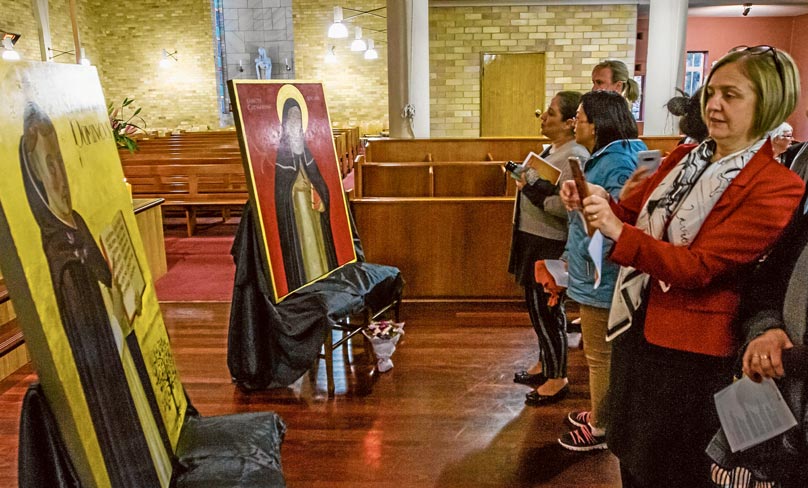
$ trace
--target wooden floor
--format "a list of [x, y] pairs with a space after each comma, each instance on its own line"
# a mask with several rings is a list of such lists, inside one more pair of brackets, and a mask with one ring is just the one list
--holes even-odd
[[[567, 411], [588, 406], [587, 374], [582, 351], [575, 349], [570, 355], [571, 394], [560, 404], [538, 408], [523, 405], [527, 387], [512, 383], [513, 372], [535, 361], [535, 335], [527, 323], [527, 315], [519, 307], [483, 305], [454, 306], [404, 303], [402, 314], [407, 332], [393, 357], [396, 366], [386, 374], [373, 373], [359, 342], [349, 351], [351, 364], [336, 363], [337, 398], [327, 400], [324, 366], [287, 388], [248, 394], [241, 392], [231, 384], [226, 364], [226, 340], [229, 304], [162, 304], [182, 380], [195, 406], [205, 415], [272, 410], [284, 417], [288, 430], [282, 450], [283, 469], [291, 488], [436, 487], [620, 487], [616, 458], [607, 452], [575, 454], [560, 447], [555, 439], [568, 429], [562, 420]], [[28, 384], [36, 376], [27, 367], [0, 383], [0, 487], [16, 487], [17, 426], [21, 399]], [[337, 350], [334, 361], [345, 361]]]

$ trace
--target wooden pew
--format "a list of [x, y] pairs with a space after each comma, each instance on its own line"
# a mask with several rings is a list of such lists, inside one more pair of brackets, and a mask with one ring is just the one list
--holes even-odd
[[530, 151], [538, 153], [542, 151], [542, 144], [550, 142], [545, 138], [540, 137], [506, 138], [451, 138], [429, 139], [403, 139], [373, 138], [368, 140], [368, 145], [365, 149], [367, 162], [448, 161], [479, 161], [508, 160], [523, 161]]
[[[524, 138], [492, 138], [449, 138], [427, 139], [405, 139], [373, 138], [368, 140], [365, 160], [369, 162], [443, 161], [464, 161], [507, 160], [522, 161], [530, 151], [538, 153], [542, 150], [542, 145], [550, 142], [545, 138], [540, 137]], [[660, 149], [664, 154], [670, 152], [676, 145], [681, 136], [639, 136], [650, 149]]]
[[641, 136], [640, 138], [647, 146], [649, 150], [659, 150], [662, 152], [663, 156], [669, 154], [676, 146], [681, 138], [680, 136]]
[[133, 197], [142, 198], [160, 197], [166, 199], [162, 207], [180, 207], [185, 211], [187, 222], [187, 231], [189, 236], [193, 235], [196, 225], [197, 210], [203, 208], [228, 209], [234, 207], [241, 208], [249, 198], [242, 163], [220, 163], [216, 162], [197, 164], [144, 164], [140, 165], [128, 164], [124, 166], [124, 173], [132, 188]]
[[523, 297], [523, 293], [507, 271], [512, 227], [512, 218], [514, 201], [512, 197], [454, 198], [363, 198], [350, 201], [368, 261], [388, 263], [400, 269], [407, 282], [407, 300], [516, 300]]
[[505, 161], [459, 161], [455, 162], [394, 162], [388, 163], [360, 162], [356, 168], [356, 197], [446, 197], [501, 196], [515, 193], [515, 188], [504, 169]]

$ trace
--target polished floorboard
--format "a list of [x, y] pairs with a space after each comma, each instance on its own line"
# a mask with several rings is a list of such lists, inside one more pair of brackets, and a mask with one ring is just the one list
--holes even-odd
[[[162, 306], [180, 376], [193, 403], [203, 415], [272, 410], [282, 415], [288, 429], [281, 453], [287, 484], [292, 488], [481, 487], [579, 487], [608, 488], [620, 486], [617, 461], [609, 452], [572, 453], [557, 445], [557, 437], [569, 429], [562, 421], [568, 411], [588, 406], [587, 372], [582, 350], [572, 349], [569, 363], [570, 395], [558, 404], [537, 408], [523, 405], [527, 387], [512, 383], [513, 372], [535, 361], [535, 337], [523, 309], [517, 305], [404, 303], [402, 310], [406, 333], [393, 356], [394, 368], [385, 374], [376, 373], [359, 339], [344, 353], [335, 350], [336, 399], [327, 399], [324, 364], [287, 388], [250, 393], [241, 392], [231, 383], [226, 364], [226, 352], [229, 303], [166, 303]], [[28, 366], [0, 383], [0, 487], [16, 486], [16, 453], [19, 410], [25, 388], [36, 376]]]

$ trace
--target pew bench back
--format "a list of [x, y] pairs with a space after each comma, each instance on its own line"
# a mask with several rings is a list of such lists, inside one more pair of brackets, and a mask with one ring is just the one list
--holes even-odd
[[398, 197], [402, 198], [423, 197], [452, 197], [503, 196], [515, 194], [515, 186], [504, 169], [505, 161], [498, 161], [412, 162], [363, 162], [356, 166], [357, 190], [356, 197]]
[[124, 165], [124, 173], [128, 181], [132, 186], [132, 195], [136, 198], [145, 198], [160, 197], [165, 199], [163, 207], [180, 207], [186, 212], [188, 236], [193, 235], [196, 225], [197, 210], [204, 207], [218, 209], [244, 206], [249, 196], [242, 163], [207, 163], [198, 164], [162, 164]]

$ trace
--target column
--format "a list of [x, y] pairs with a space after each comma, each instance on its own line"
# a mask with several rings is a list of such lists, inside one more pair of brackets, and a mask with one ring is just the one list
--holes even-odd
[[669, 99], [676, 95], [675, 88], [683, 88], [686, 31], [687, 25], [688, 0], [650, 0], [648, 52], [647, 58], [644, 102], [645, 106], [644, 135], [678, 135], [678, 119], [673, 118], [664, 106]]
[[390, 136], [396, 138], [428, 138], [430, 134], [429, 75], [428, 0], [387, 0], [388, 94]]

